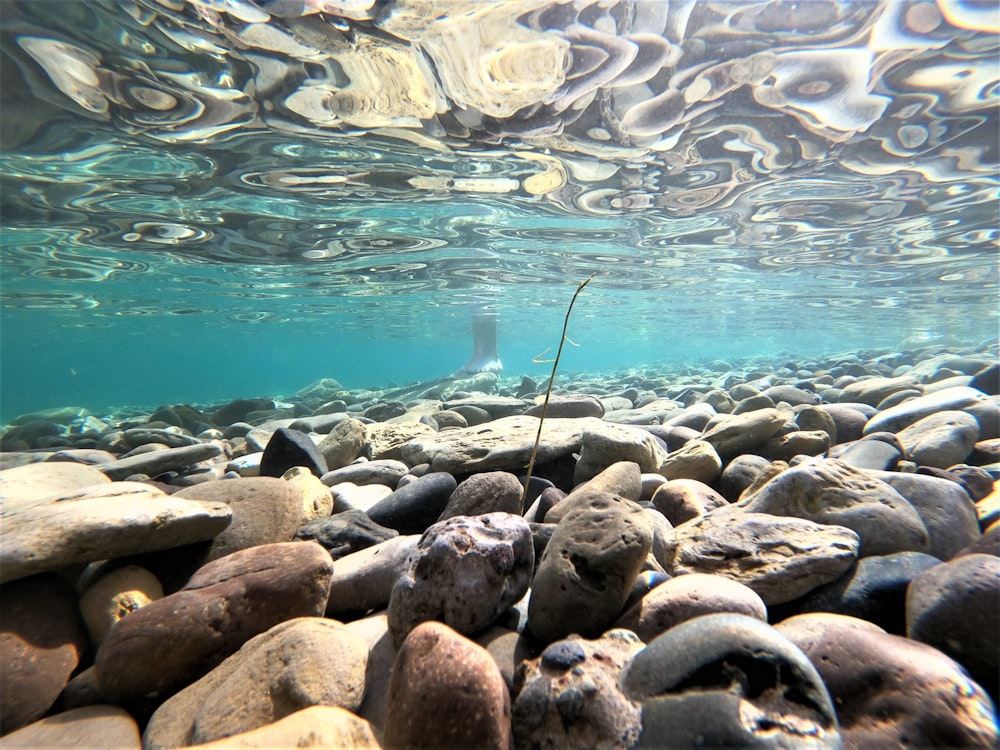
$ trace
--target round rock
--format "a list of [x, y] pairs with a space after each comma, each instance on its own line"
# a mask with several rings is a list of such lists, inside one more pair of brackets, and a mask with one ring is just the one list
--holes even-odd
[[420, 534], [438, 519], [446, 506], [451, 495], [457, 487], [457, 482], [451, 474], [443, 472], [432, 472], [418, 478], [414, 481], [400, 487], [387, 497], [368, 509], [368, 514], [377, 524], [397, 530], [401, 534]]

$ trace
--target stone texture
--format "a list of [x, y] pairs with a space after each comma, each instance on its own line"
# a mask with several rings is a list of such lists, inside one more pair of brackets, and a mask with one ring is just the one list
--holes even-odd
[[819, 524], [802, 519], [746, 512], [736, 508], [718, 510], [676, 527], [664, 566], [671, 576], [697, 572], [722, 575], [742, 583], [757, 593], [769, 605], [788, 602], [842, 575], [856, 560], [860, 543], [857, 533], [840, 526]]
[[510, 698], [502, 676], [496, 664], [486, 651], [441, 623], [425, 622], [414, 629], [405, 640], [396, 659], [389, 688], [387, 715], [382, 744], [385, 750], [406, 749], [465, 750], [478, 747], [484, 750], [508, 750], [510, 743]]
[[869, 470], [893, 470], [899, 462], [904, 459], [904, 453], [902, 447], [897, 440], [887, 440], [882, 438], [893, 433], [874, 433], [864, 438], [840, 445], [829, 453], [829, 457], [858, 469]]
[[351, 510], [366, 512], [393, 493], [393, 489], [385, 485], [379, 484], [358, 485], [348, 482], [342, 482], [332, 486], [331, 491], [334, 501], [334, 513], [339, 513]]
[[667, 458], [667, 452], [649, 432], [643, 430], [596, 420], [589, 420], [581, 435], [581, 446], [573, 477], [574, 484], [579, 484], [593, 478], [610, 466], [619, 462], [633, 462], [639, 466], [640, 472], [657, 470]]
[[163, 589], [158, 579], [149, 571], [134, 564], [120, 568], [114, 569], [96, 581], [84, 591], [79, 600], [79, 608], [90, 635], [91, 643], [95, 648], [99, 646], [113, 625], [128, 614], [164, 596]]
[[395, 489], [401, 478], [407, 474], [409, 470], [407, 465], [400, 461], [388, 459], [375, 461], [360, 461], [329, 472], [321, 478], [325, 485], [331, 486], [344, 482], [348, 482], [361, 486], [373, 484], [383, 485]]
[[473, 475], [462, 481], [450, 496], [447, 504], [437, 521], [442, 521], [455, 516], [472, 516], [496, 512], [521, 514], [523, 487], [517, 476], [509, 472], [486, 472]]
[[873, 432], [885, 431], [897, 433], [926, 416], [944, 411], [966, 411], [979, 405], [989, 403], [989, 397], [979, 390], [965, 386], [956, 386], [933, 392], [904, 402], [880, 411], [867, 422], [863, 432], [866, 434]]
[[534, 569], [534, 551], [531, 530], [527, 522], [517, 516], [505, 513], [492, 513], [479, 516], [457, 516], [433, 525], [423, 534], [404, 571], [393, 587], [388, 610], [390, 630], [398, 647], [413, 628], [426, 620], [440, 620], [462, 634], [473, 634], [483, 630], [494, 622], [502, 612], [520, 599], [528, 589]]
[[528, 623], [532, 634], [544, 642], [549, 642], [575, 632], [589, 638], [599, 636], [617, 617], [652, 546], [653, 532], [641, 506], [617, 495], [603, 492], [592, 492], [575, 499], [573, 507], [558, 524], [543, 554], [534, 579], [529, 606]]
[[706, 484], [711, 484], [717, 481], [722, 470], [722, 461], [712, 444], [704, 440], [694, 439], [688, 441], [680, 448], [671, 452], [658, 468], [658, 473], [671, 480], [688, 479], [699, 481]]
[[154, 477], [169, 471], [181, 471], [193, 465], [222, 455], [223, 451], [221, 444], [209, 442], [142, 453], [122, 458], [107, 464], [102, 464], [97, 467], [108, 477], [115, 481], [121, 481], [132, 475], [145, 475]]
[[772, 466], [771, 462], [760, 456], [749, 454], [743, 454], [731, 460], [726, 466], [717, 484], [720, 493], [731, 503], [736, 502], [747, 488], [754, 484], [759, 477], [770, 473]]
[[205, 502], [224, 503], [232, 510], [232, 523], [214, 538], [206, 561], [220, 558], [237, 551], [260, 545], [290, 541], [303, 521], [303, 502], [301, 489], [296, 484], [270, 476], [229, 479], [206, 482], [179, 490], [173, 497]]
[[420, 538], [419, 534], [396, 537], [338, 559], [334, 569], [326, 611], [328, 617], [334, 617], [342, 613], [364, 612], [370, 609], [383, 609], [388, 606], [393, 586], [403, 573], [410, 555], [415, 549]]
[[801, 648], [817, 668], [838, 708], [841, 732], [846, 750], [866, 750], [873, 747], [995, 747], [998, 740], [996, 712], [988, 697], [980, 687], [971, 682], [956, 663], [940, 652], [924, 644], [882, 632], [864, 621], [836, 615], [801, 615], [778, 624], [777, 629]]
[[626, 696], [642, 703], [643, 733], [638, 747], [823, 747], [836, 748], [840, 746], [837, 718], [832, 701], [817, 670], [800, 649], [778, 631], [759, 620], [736, 614], [713, 614], [686, 621], [661, 635], [635, 656], [623, 671], [621, 683]]
[[423, 462], [411, 462], [404, 455], [405, 448], [409, 442], [416, 439], [425, 438], [439, 434], [427, 425], [416, 423], [380, 423], [366, 426], [367, 445], [366, 456], [373, 460], [402, 460], [411, 465]]
[[338, 422], [320, 442], [317, 448], [324, 458], [328, 470], [334, 470], [347, 466], [360, 456], [364, 455], [367, 440], [366, 425], [359, 420], [349, 417]]
[[650, 642], [662, 633], [683, 622], [703, 615], [726, 613], [740, 614], [767, 622], [767, 608], [760, 596], [748, 587], [724, 576], [693, 573], [672, 578], [655, 587], [621, 616], [615, 624], [615, 628], [625, 628], [632, 631], [644, 642]]
[[76, 610], [76, 596], [69, 586], [53, 574], [44, 574], [6, 584], [0, 588], [0, 711], [4, 733], [19, 729], [41, 718], [54, 703], [79, 662], [87, 643], [85, 631]]
[[902, 551], [927, 551], [930, 546], [929, 536], [920, 516], [910, 503], [890, 486], [866, 473], [834, 460], [813, 459], [787, 469], [754, 489], [748, 490], [740, 500], [739, 506], [749, 512], [798, 517], [825, 524], [834, 524], [854, 530], [861, 539], [860, 556], [879, 555]]
[[22, 502], [33, 502], [56, 496], [71, 495], [79, 490], [97, 485], [110, 483], [110, 479], [98, 469], [87, 465], [63, 462], [39, 462], [7, 469], [0, 471], [0, 497], [5, 511], [15, 507]]
[[512, 697], [516, 695], [516, 690], [514, 684], [517, 670], [523, 661], [531, 658], [534, 652], [528, 639], [518, 632], [499, 625], [494, 625], [477, 635], [474, 642], [486, 649], [497, 665]]
[[265, 545], [237, 552], [201, 567], [183, 589], [137, 610], [114, 625], [98, 651], [95, 664], [100, 691], [112, 702], [122, 705], [163, 698], [207, 673], [252, 637], [290, 618], [324, 614], [332, 575], [332, 561], [324, 548], [312, 541]]
[[316, 519], [302, 526], [295, 532], [294, 540], [311, 540], [319, 543], [330, 552], [331, 557], [336, 560], [399, 535], [397, 531], [376, 524], [367, 514], [360, 510], [349, 510], [334, 515]]
[[345, 626], [348, 630], [362, 638], [368, 645], [368, 665], [365, 682], [365, 694], [362, 704], [355, 713], [365, 719], [381, 733], [385, 720], [387, 707], [388, 689], [397, 652], [389, 631], [387, 614], [383, 611], [372, 615], [349, 622]]
[[893, 393], [912, 389], [917, 383], [916, 379], [910, 376], [905, 375], [898, 377], [870, 377], [859, 380], [844, 387], [840, 395], [840, 402], [858, 402], [872, 406], [876, 406]]
[[[605, 407], [601, 400], [592, 395], [582, 394], [572, 394], [570, 395], [555, 395], [550, 397], [545, 413], [545, 418], [565, 418], [570, 419], [575, 418], [594, 417], [599, 419], [605, 415]], [[540, 402], [523, 412], [525, 416], [541, 417], [543, 406]]]
[[367, 512], [371, 519], [380, 525], [397, 530], [401, 534], [421, 534], [441, 515], [457, 485], [455, 478], [450, 474], [439, 472], [431, 472], [405, 485], [398, 487], [393, 493], [370, 508]]
[[278, 748], [298, 748], [319, 747], [334, 750], [381, 750], [381, 746], [377, 740], [368, 722], [343, 708], [331, 706], [313, 706], [296, 712], [266, 726], [212, 742], [197, 745], [198, 750], [232, 750], [236, 748], [259, 748], [263, 750], [274, 750]]
[[307, 433], [287, 428], [278, 428], [272, 435], [265, 446], [260, 465], [260, 477], [281, 477], [288, 469], [301, 466], [306, 468], [319, 478], [328, 472], [325, 458]]
[[553, 750], [576, 750], [580, 748], [630, 748], [642, 733], [639, 707], [622, 693], [619, 684], [621, 670], [631, 657], [641, 649], [642, 644], [632, 632], [613, 629], [597, 640], [586, 640], [576, 636], [550, 644], [538, 658], [525, 662], [518, 670], [515, 683], [516, 699], [513, 706], [513, 734], [516, 748], [549, 748]]
[[312, 520], [329, 516], [332, 512], [334, 503], [331, 491], [319, 478], [304, 467], [293, 467], [284, 473], [281, 478], [285, 482], [290, 483], [297, 492], [301, 502], [301, 524]]
[[785, 434], [777, 435], [769, 439], [760, 450], [771, 460], [780, 460], [789, 461], [798, 456], [818, 456], [827, 452], [831, 444], [829, 435], [824, 431], [820, 430], [812, 431], [798, 430]]
[[60, 495], [40, 501], [24, 502], [8, 508], [5, 501], [3, 521], [0, 531], [0, 583], [69, 565], [176, 547], [213, 538], [228, 526], [233, 513], [224, 503], [202, 502], [169, 496], [151, 485], [132, 482], [119, 482], [86, 488], [69, 495]]
[[1000, 621], [1000, 558], [991, 555], [971, 554], [924, 570], [912, 580], [906, 596], [906, 610], [907, 636], [935, 647], [961, 664], [996, 700], [1000, 693], [1000, 641], [997, 637], [997, 626]]
[[970, 454], [979, 438], [980, 429], [977, 419], [971, 414], [960, 411], [942, 411], [924, 417], [900, 431], [898, 437], [908, 459], [920, 465], [935, 467], [943, 469], [963, 462]]
[[[138, 726], [130, 714], [118, 707], [103, 705], [93, 705], [74, 709], [49, 716], [4, 736], [0, 741], [1, 748], [34, 748], [50, 750], [56, 748], [113, 748], [117, 750], [141, 750], [142, 745]], [[8, 729], [5, 715], [4, 732]]]
[[674, 526], [701, 516], [717, 508], [724, 507], [729, 504], [725, 498], [706, 484], [693, 479], [677, 479], [668, 481], [657, 489], [652, 498], [652, 504]]
[[354, 712], [361, 704], [364, 692], [368, 655], [368, 643], [339, 622], [315, 617], [303, 617], [286, 621], [247, 641], [240, 649], [203, 677], [171, 697], [156, 710], [142, 735], [145, 750], [156, 750], [202, 744], [263, 727], [310, 706], [338, 706]]
[[724, 417], [714, 424], [710, 422], [700, 439], [711, 444], [722, 458], [729, 458], [748, 451], [762, 445], [783, 427], [787, 419], [784, 413], [774, 408], [764, 408], [743, 414]]

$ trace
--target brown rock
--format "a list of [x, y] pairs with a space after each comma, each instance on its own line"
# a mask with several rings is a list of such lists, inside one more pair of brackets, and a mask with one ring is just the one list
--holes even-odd
[[236, 748], [257, 748], [271, 750], [278, 748], [301, 748], [316, 747], [334, 750], [381, 750], [381, 746], [376, 739], [368, 722], [340, 707], [326, 706], [313, 706], [294, 713], [266, 726], [212, 742], [197, 745], [197, 750], [232, 750]]
[[508, 691], [498, 667], [486, 650], [463, 637], [444, 624], [426, 621], [411, 631], [399, 652], [390, 683], [387, 716], [383, 744], [386, 750], [397, 748], [425, 748], [439, 750], [478, 748], [486, 750], [509, 750], [511, 712]]
[[656, 490], [652, 498], [652, 502], [655, 508], [666, 517], [669, 522], [675, 526], [687, 521], [700, 517], [717, 508], [728, 506], [728, 501], [720, 494], [704, 483], [691, 479], [675, 479], [667, 482]]
[[658, 473], [671, 480], [684, 479], [689, 479], [708, 484], [714, 483], [720, 476], [722, 469], [722, 461], [714, 446], [704, 440], [694, 439], [688, 441], [679, 449], [670, 453], [658, 469]]
[[[36, 748], [49, 750], [55, 748], [113, 748], [117, 750], [141, 750], [142, 746], [138, 725], [129, 713], [119, 707], [104, 705], [96, 705], [73, 709], [41, 719], [18, 730], [5, 735], [0, 742], [1, 748]], [[5, 714], [4, 732], [7, 727]]]
[[163, 597], [163, 589], [158, 579], [150, 572], [138, 566], [133, 565], [116, 569], [103, 576], [87, 589], [80, 598], [79, 607], [90, 634], [91, 642], [95, 648], [99, 646], [110, 629], [116, 622], [137, 609]]

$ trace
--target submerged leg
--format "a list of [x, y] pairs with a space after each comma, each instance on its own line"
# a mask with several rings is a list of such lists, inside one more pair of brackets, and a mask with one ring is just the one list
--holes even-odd
[[500, 372], [504, 369], [498, 354], [497, 341], [497, 314], [490, 312], [479, 312], [474, 316], [472, 328], [473, 334], [473, 353], [469, 362], [459, 371], [465, 373], [488, 372]]

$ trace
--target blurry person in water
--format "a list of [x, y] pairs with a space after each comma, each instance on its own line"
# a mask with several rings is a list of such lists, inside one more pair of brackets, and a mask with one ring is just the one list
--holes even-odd
[[466, 374], [482, 372], [494, 372], [499, 374], [504, 369], [498, 353], [497, 340], [497, 313], [480, 310], [474, 315], [472, 323], [473, 341], [473, 353], [471, 358], [465, 366], [460, 370], [458, 374]]

